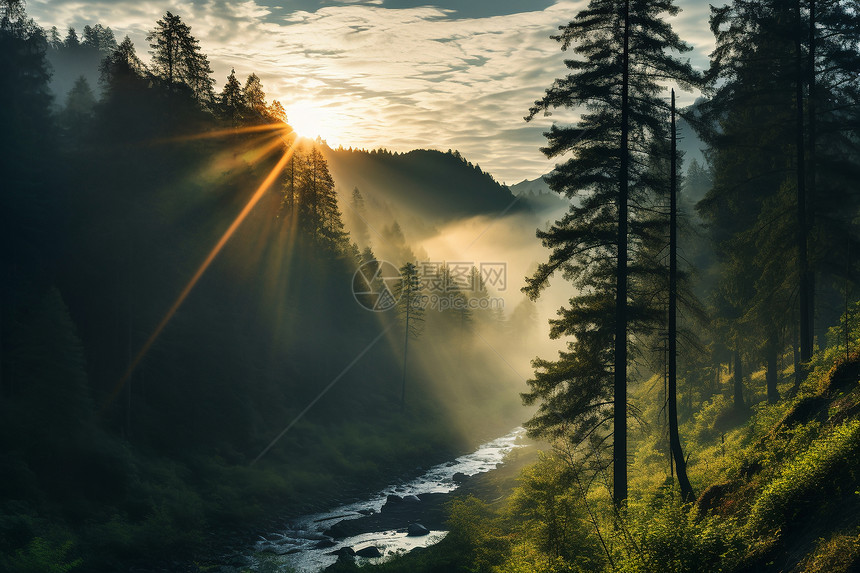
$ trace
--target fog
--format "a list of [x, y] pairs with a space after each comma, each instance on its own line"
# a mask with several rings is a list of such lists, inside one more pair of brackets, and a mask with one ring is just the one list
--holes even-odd
[[[387, 261], [399, 268], [406, 262], [413, 262], [426, 272], [445, 264], [452, 271], [476, 267], [483, 278], [490, 309], [471, 310], [469, 335], [455, 342], [439, 340], [447, 331], [432, 328], [433, 316], [427, 316], [427, 327], [417, 343], [426, 349], [418, 358], [422, 368], [447, 405], [457, 393], [451, 387], [462, 386], [463, 381], [489, 375], [502, 369], [494, 385], [504, 401], [527, 389], [525, 381], [532, 376], [531, 361], [536, 357], [552, 359], [565, 344], [565, 340], [550, 340], [548, 322], [573, 294], [573, 288], [560, 277], [533, 303], [521, 291], [527, 277], [550, 253], [535, 236], [536, 228], [547, 226], [563, 212], [564, 208], [536, 213], [529, 209], [521, 209], [513, 214], [480, 215], [432, 222], [419, 211], [393, 205], [369, 191], [361, 191], [363, 205], [356, 205], [354, 194], [341, 192], [340, 197], [349, 233], [361, 249], [369, 247], [377, 259]], [[451, 312], [445, 305], [445, 293], [432, 294], [426, 315]], [[531, 411], [522, 406], [511, 413], [517, 421], [525, 420]]]

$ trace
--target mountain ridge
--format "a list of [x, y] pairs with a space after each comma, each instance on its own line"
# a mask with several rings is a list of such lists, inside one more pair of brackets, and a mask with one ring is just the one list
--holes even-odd
[[328, 162], [334, 179], [343, 196], [357, 188], [363, 194], [388, 203], [400, 210], [420, 213], [430, 224], [474, 216], [528, 211], [527, 207], [517, 204], [515, 195], [477, 165], [473, 165], [457, 152], [445, 152], [429, 149], [418, 149], [401, 153], [379, 150], [334, 149], [322, 144], [322, 152]]

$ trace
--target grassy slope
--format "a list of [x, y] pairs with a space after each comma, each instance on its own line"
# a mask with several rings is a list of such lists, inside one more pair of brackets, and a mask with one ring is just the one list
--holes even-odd
[[720, 479], [705, 488], [697, 503], [697, 512], [738, 521], [745, 548], [739, 556], [734, 571], [849, 571], [860, 565], [860, 448], [860, 353], [855, 353], [849, 358], [841, 358], [826, 372], [821, 364], [796, 396], [777, 405], [760, 408], [746, 425], [730, 433], [726, 440], [737, 453], [728, 459], [718, 473]]

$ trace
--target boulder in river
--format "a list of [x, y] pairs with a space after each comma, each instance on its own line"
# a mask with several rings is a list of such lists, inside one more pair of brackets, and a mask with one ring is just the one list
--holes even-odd
[[355, 555], [348, 554], [344, 553], [343, 553], [338, 556], [337, 562], [340, 563], [355, 563]]
[[372, 558], [381, 557], [382, 554], [378, 547], [372, 545], [359, 549], [354, 553], [358, 556], [368, 558]]
[[465, 482], [468, 478], [468, 476], [462, 472], [456, 472], [452, 477], [452, 479], [454, 483], [459, 485]]
[[332, 552], [328, 553], [328, 555], [349, 556], [353, 556], [356, 554], [355, 550], [350, 547], [346, 546], [338, 549]]
[[421, 524], [417, 523], [413, 523], [408, 526], [407, 531], [407, 536], [413, 537], [429, 535], [430, 531], [426, 527]]
[[320, 549], [332, 547], [337, 544], [333, 539], [329, 538], [318, 541], [313, 547]]
[[420, 500], [421, 501], [419, 497], [415, 495], [407, 495], [402, 498], [403, 502], [410, 503], [420, 503]]
[[386, 499], [385, 505], [399, 503], [403, 501], [403, 499], [401, 496], [394, 494], [389, 494]]
[[324, 532], [324, 535], [329, 538], [334, 538], [336, 539], [350, 536], [344, 521], [340, 522], [336, 523]]

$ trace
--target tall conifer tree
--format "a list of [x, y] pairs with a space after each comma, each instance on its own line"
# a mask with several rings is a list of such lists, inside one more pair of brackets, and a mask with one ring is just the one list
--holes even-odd
[[643, 224], [648, 195], [654, 191], [645, 173], [649, 149], [654, 138], [666, 139], [666, 105], [659, 97], [658, 79], [673, 79], [683, 87], [689, 87], [697, 78], [689, 63], [676, 56], [692, 49], [677, 36], [665, 19], [680, 12], [671, 1], [615, 0], [593, 0], [554, 38], [578, 57], [565, 62], [571, 73], [553, 84], [531, 110], [527, 119], [556, 107], [585, 108], [578, 125], [553, 126], [547, 134], [548, 144], [542, 151], [550, 158], [570, 155], [547, 179], [552, 189], [570, 199], [578, 198], [565, 216], [537, 235], [552, 252], [548, 262], [540, 265], [523, 290], [534, 299], [558, 270], [580, 290], [552, 323], [552, 337], [571, 336], [573, 340], [557, 361], [536, 360], [537, 371], [524, 398], [527, 403], [541, 402], [540, 408], [528, 425], [533, 434], [564, 437], [579, 443], [590, 438], [598, 447], [609, 437], [602, 428], [612, 421], [613, 499], [619, 507], [627, 497], [626, 445], [628, 337], [655, 318], [645, 301], [630, 299], [628, 285], [642, 270], [635, 265], [636, 251], [648, 228]]

